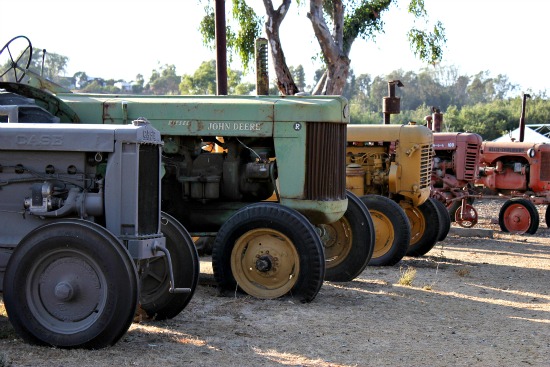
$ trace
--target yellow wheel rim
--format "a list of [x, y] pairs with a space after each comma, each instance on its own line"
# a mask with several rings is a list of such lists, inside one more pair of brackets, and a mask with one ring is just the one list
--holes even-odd
[[422, 237], [426, 229], [426, 222], [424, 217], [420, 211], [417, 207], [410, 206], [405, 208], [404, 209], [406, 214], [409, 220], [411, 227], [411, 233], [410, 246], [412, 246], [418, 242]]
[[264, 299], [272, 299], [280, 297], [289, 292], [297, 282], [300, 269], [298, 252], [290, 239], [279, 231], [266, 228], [250, 230], [237, 239], [231, 254], [231, 268], [233, 276], [240, 287], [248, 294], [254, 297]]
[[369, 210], [372, 218], [375, 231], [375, 245], [373, 253], [372, 258], [378, 258], [384, 255], [389, 252], [393, 245], [395, 238], [395, 230], [392, 223], [388, 217], [380, 212], [373, 210]]
[[337, 266], [341, 263], [348, 257], [352, 247], [353, 239], [350, 222], [343, 216], [339, 221], [330, 224], [320, 225], [317, 227], [322, 231], [320, 236], [325, 250], [325, 264], [326, 268], [332, 268]]

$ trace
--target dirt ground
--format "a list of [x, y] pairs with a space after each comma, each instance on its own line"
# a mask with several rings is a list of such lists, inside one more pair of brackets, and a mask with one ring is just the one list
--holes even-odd
[[[541, 226], [536, 235], [519, 236], [502, 233], [494, 222], [502, 201], [482, 200], [474, 204], [480, 216], [477, 228], [484, 229], [484, 237], [468, 237], [460, 228], [453, 226], [449, 235], [425, 256], [420, 258], [407, 257], [393, 267], [368, 267], [358, 279], [348, 283], [325, 283], [314, 301], [304, 305], [289, 298], [274, 300], [260, 300], [239, 294], [220, 298], [215, 287], [209, 285], [209, 263], [206, 257], [201, 263], [201, 282], [189, 306], [174, 319], [162, 322], [144, 320], [134, 323], [126, 335], [113, 347], [95, 351], [28, 346], [18, 338], [5, 315], [0, 318], [0, 366], [252, 366], [550, 366], [550, 231], [544, 222], [544, 213], [541, 207]], [[412, 285], [399, 284], [407, 269], [412, 276]]]

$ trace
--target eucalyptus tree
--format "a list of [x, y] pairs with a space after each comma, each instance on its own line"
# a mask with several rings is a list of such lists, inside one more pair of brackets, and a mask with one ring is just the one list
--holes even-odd
[[[427, 24], [428, 15], [424, 6], [424, 0], [309, 0], [309, 10], [307, 15], [319, 44], [320, 54], [325, 64], [325, 72], [314, 92], [316, 94], [342, 94], [350, 72], [350, 53], [352, 45], [357, 38], [374, 41], [377, 34], [384, 31], [383, 15], [389, 11], [392, 6], [404, 1], [408, 2], [407, 10], [415, 19], [423, 21], [423, 25]], [[299, 91], [287, 66], [279, 34], [279, 30], [293, 0], [281, 0], [276, 8], [271, 0], [263, 0], [266, 13], [265, 30], [271, 50], [279, 91], [283, 94], [294, 94]], [[253, 43], [259, 33], [260, 18], [245, 0], [232, 0], [232, 15], [243, 32], [229, 32], [228, 45], [235, 47], [241, 57], [247, 54], [243, 61], [246, 67], [254, 52]], [[442, 23], [437, 21], [431, 30], [424, 27], [413, 27], [408, 33], [408, 38], [415, 55], [429, 64], [435, 64], [441, 60], [446, 39]], [[201, 24], [201, 32], [206, 43], [213, 41], [215, 36], [213, 24], [214, 15], [210, 3], [214, 0], [206, 0], [208, 13]], [[306, 0], [296, 0], [297, 5], [306, 4]]]

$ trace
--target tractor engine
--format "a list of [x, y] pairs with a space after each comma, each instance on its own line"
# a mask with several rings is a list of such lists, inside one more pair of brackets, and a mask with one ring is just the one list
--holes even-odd
[[174, 177], [180, 185], [181, 197], [185, 200], [191, 200], [205, 202], [210, 200], [233, 201], [254, 201], [265, 200], [273, 194], [276, 175], [276, 168], [273, 148], [263, 146], [247, 146], [239, 138], [213, 139], [209, 143], [197, 138], [176, 136], [168, 139], [164, 152], [177, 151], [177, 154], [167, 155], [165, 161], [166, 177]]
[[521, 142], [502, 143], [498, 142], [484, 142], [481, 149], [479, 178], [476, 183], [503, 195], [518, 196], [534, 196], [542, 198], [547, 196], [550, 186], [550, 145], [544, 144]]
[[[130, 239], [129, 243], [139, 243], [134, 239], [144, 234], [158, 237], [159, 185], [159, 173], [154, 170], [159, 167], [160, 143], [160, 134], [149, 125], [139, 125], [140, 121], [135, 121], [136, 125], [116, 126], [87, 125], [37, 124], [8, 123], [1, 126], [0, 175], [2, 179], [2, 220], [6, 228], [10, 228], [9, 235], [3, 233], [0, 237], [0, 247], [15, 247], [23, 236], [49, 219], [60, 218], [80, 218], [103, 225], [118, 237]], [[116, 143], [119, 150], [125, 149], [123, 154], [113, 150]], [[136, 220], [136, 228], [127, 225]]]
[[389, 183], [390, 171], [393, 162], [395, 162], [395, 155], [387, 151], [382, 144], [367, 142], [350, 142], [347, 157], [346, 175], [348, 183], [348, 187], [351, 191], [360, 196], [372, 194], [389, 195], [387, 188]]
[[411, 123], [407, 125], [348, 125], [348, 135], [346, 184], [349, 189], [362, 195], [371, 194], [379, 194], [397, 200], [404, 198], [416, 205], [420, 205], [428, 199], [430, 190], [430, 177], [432, 162], [432, 133], [425, 127]]

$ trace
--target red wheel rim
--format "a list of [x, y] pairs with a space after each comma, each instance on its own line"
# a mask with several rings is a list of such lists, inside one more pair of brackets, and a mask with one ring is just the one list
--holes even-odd
[[529, 229], [531, 222], [531, 217], [529, 211], [523, 205], [519, 204], [511, 204], [505, 211], [503, 215], [504, 224], [510, 233], [525, 233]]
[[460, 206], [455, 213], [455, 221], [461, 226], [465, 228], [470, 228], [477, 224], [478, 220], [478, 216], [477, 212], [474, 207], [466, 203], [465, 206]]

